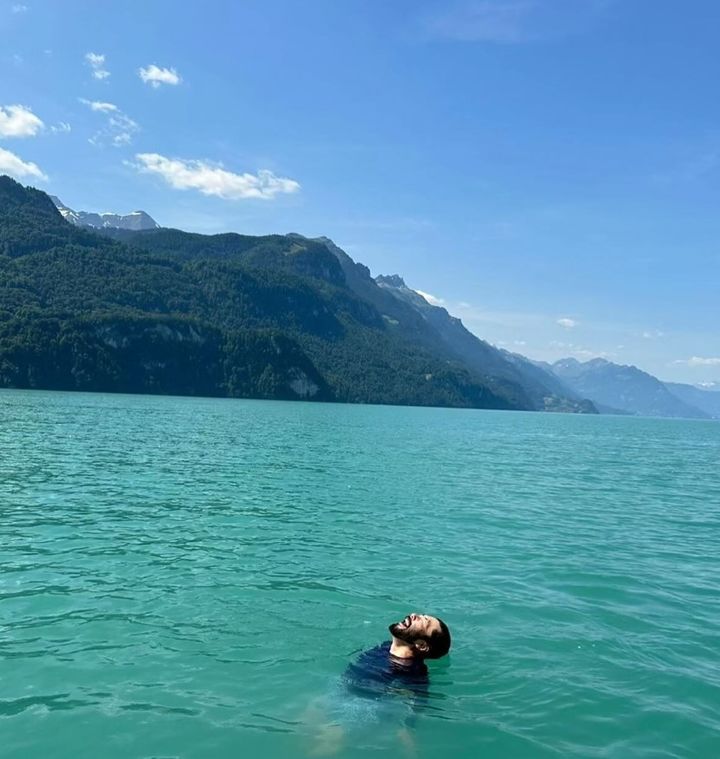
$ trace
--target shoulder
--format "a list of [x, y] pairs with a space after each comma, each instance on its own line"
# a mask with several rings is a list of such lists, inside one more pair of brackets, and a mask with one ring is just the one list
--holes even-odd
[[390, 653], [390, 642], [388, 641], [363, 652], [357, 657], [356, 661], [359, 663], [373, 663], [385, 661], [388, 661]]

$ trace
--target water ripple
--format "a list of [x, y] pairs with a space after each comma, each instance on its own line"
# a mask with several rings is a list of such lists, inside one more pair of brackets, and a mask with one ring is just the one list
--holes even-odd
[[[387, 623], [415, 607], [438, 612], [451, 624], [455, 643], [450, 658], [432, 664], [432, 694], [414, 729], [417, 757], [708, 757], [720, 756], [720, 511], [720, 425], [696, 422], [164, 398], [0, 391], [0, 644], [4, 757], [95, 757], [99, 745], [107, 759], [138, 757], [306, 756], [324, 722], [313, 705], [329, 693], [351, 656], [385, 637]], [[356, 734], [342, 756], [395, 755], [398, 749], [396, 729], [386, 726]]]

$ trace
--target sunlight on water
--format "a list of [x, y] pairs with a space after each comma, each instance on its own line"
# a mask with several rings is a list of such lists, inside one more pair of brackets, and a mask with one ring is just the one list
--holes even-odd
[[[311, 755], [453, 757], [720, 757], [720, 425], [713, 423], [472, 411], [3, 391], [0, 395], [0, 620], [2, 756], [123, 759], [130, 757], [299, 757]], [[387, 624], [415, 609], [440, 614], [455, 635], [451, 657], [431, 664], [431, 700], [406, 732], [391, 708], [376, 722], [359, 715], [342, 731], [332, 728], [332, 713], [344, 696], [337, 683], [350, 659], [385, 638]]]

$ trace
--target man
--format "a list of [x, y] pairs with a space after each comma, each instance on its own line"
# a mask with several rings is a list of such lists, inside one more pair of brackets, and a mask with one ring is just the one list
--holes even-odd
[[312, 753], [316, 755], [334, 755], [340, 753], [347, 731], [378, 730], [389, 726], [409, 751], [413, 751], [413, 740], [409, 728], [413, 727], [416, 713], [428, 700], [429, 675], [426, 660], [440, 658], [448, 653], [451, 645], [451, 635], [445, 623], [435, 616], [412, 613], [399, 622], [389, 625], [391, 640], [362, 653], [345, 671], [341, 687], [325, 703], [326, 722]]
[[401, 621], [390, 625], [391, 640], [361, 654], [357, 661], [348, 666], [344, 680], [350, 692], [374, 698], [399, 690], [409, 691], [422, 698], [426, 696], [429, 682], [426, 660], [440, 658], [448, 653], [451, 645], [451, 636], [446, 624], [437, 617], [412, 612]]

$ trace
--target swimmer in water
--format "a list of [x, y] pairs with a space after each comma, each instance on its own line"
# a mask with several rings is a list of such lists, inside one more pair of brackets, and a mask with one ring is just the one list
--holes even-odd
[[392, 623], [388, 628], [393, 639], [361, 654], [357, 660], [349, 666], [345, 674], [345, 679], [350, 689], [356, 692], [367, 689], [378, 696], [378, 685], [392, 688], [393, 685], [404, 686], [414, 691], [427, 690], [428, 681], [428, 671], [425, 663], [426, 659], [438, 659], [447, 654], [451, 645], [451, 637], [447, 625], [437, 617], [422, 614], [412, 613], [399, 622]]
[[413, 727], [416, 714], [428, 701], [429, 675], [425, 660], [438, 659], [447, 654], [452, 643], [448, 626], [439, 618], [425, 614], [411, 613], [402, 620], [389, 625], [390, 640], [362, 653], [347, 668], [342, 679], [342, 689], [334, 695], [328, 707], [328, 716], [332, 719], [322, 732], [320, 740], [312, 753], [316, 755], [334, 755], [340, 752], [346, 730], [351, 729], [376, 728], [383, 724], [394, 724], [399, 738], [409, 751], [413, 753], [412, 738], [409, 728]]

